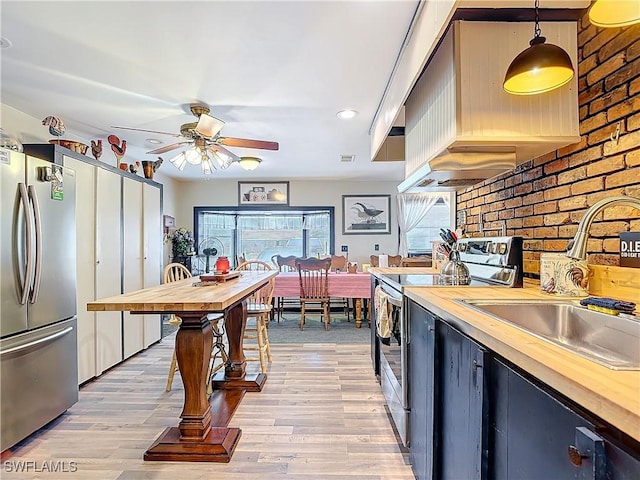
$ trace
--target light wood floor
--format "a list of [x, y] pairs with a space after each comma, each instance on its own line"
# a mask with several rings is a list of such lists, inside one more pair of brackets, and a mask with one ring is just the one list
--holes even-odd
[[[265, 387], [261, 393], [247, 393], [230, 424], [242, 428], [242, 436], [230, 464], [206, 463], [143, 462], [143, 452], [166, 427], [177, 425], [182, 404], [183, 388], [177, 373], [171, 393], [164, 390], [175, 335], [173, 335], [81, 388], [79, 402], [58, 419], [3, 455], [0, 475], [2, 479], [70, 478], [135, 480], [150, 479], [283, 479], [413, 479], [407, 453], [399, 447], [385, 409], [383, 396], [373, 374], [370, 360], [369, 345], [317, 344], [273, 344], [272, 350], [274, 358]], [[77, 473], [10, 473], [7, 468], [7, 460], [14, 466], [20, 460], [34, 462], [41, 469], [43, 462], [77, 462]], [[251, 362], [249, 368], [257, 368], [259, 364]]]

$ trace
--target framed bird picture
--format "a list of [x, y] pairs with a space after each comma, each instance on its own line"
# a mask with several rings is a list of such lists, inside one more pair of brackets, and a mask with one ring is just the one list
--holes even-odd
[[342, 195], [342, 201], [343, 235], [358, 234], [391, 234], [390, 217], [390, 195]]

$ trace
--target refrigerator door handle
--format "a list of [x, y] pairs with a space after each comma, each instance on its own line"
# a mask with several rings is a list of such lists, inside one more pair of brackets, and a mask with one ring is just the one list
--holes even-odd
[[35, 188], [33, 185], [29, 185], [28, 188], [29, 197], [33, 206], [33, 210], [35, 222], [35, 237], [36, 241], [35, 264], [35, 275], [29, 299], [30, 304], [34, 304], [37, 300], [41, 280], [42, 262], [42, 230], [39, 205]]
[[4, 350], [0, 352], [0, 356], [2, 356], [29, 348], [40, 344], [49, 342], [53, 340], [68, 334], [74, 329], [70, 326], [60, 331], [43, 338], [36, 340]]
[[26, 304], [30, 288], [33, 258], [32, 237], [33, 237], [32, 230], [31, 210], [30, 208], [27, 189], [24, 183], [18, 183], [18, 189], [20, 198], [23, 208], [26, 227], [26, 261], [21, 291], [19, 292], [20, 302], [21, 305]]

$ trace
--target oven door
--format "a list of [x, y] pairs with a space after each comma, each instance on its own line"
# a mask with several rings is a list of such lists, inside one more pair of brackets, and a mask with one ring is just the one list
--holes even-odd
[[379, 327], [380, 316], [376, 315], [376, 327], [380, 348], [380, 376], [382, 390], [397, 431], [403, 443], [407, 445], [408, 423], [408, 390], [407, 386], [408, 378], [407, 366], [408, 362], [406, 340], [407, 336], [406, 325], [403, 313], [403, 301], [401, 293], [382, 284], [382, 290], [386, 297], [388, 306], [389, 336], [381, 335]]

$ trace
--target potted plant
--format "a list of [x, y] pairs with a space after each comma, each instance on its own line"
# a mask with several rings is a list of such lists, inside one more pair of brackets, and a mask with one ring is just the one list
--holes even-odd
[[194, 254], [194, 240], [192, 232], [185, 228], [181, 227], [174, 230], [165, 237], [165, 241], [171, 241], [172, 245], [172, 261], [184, 264], [185, 266], [190, 267], [190, 258], [188, 258]]

